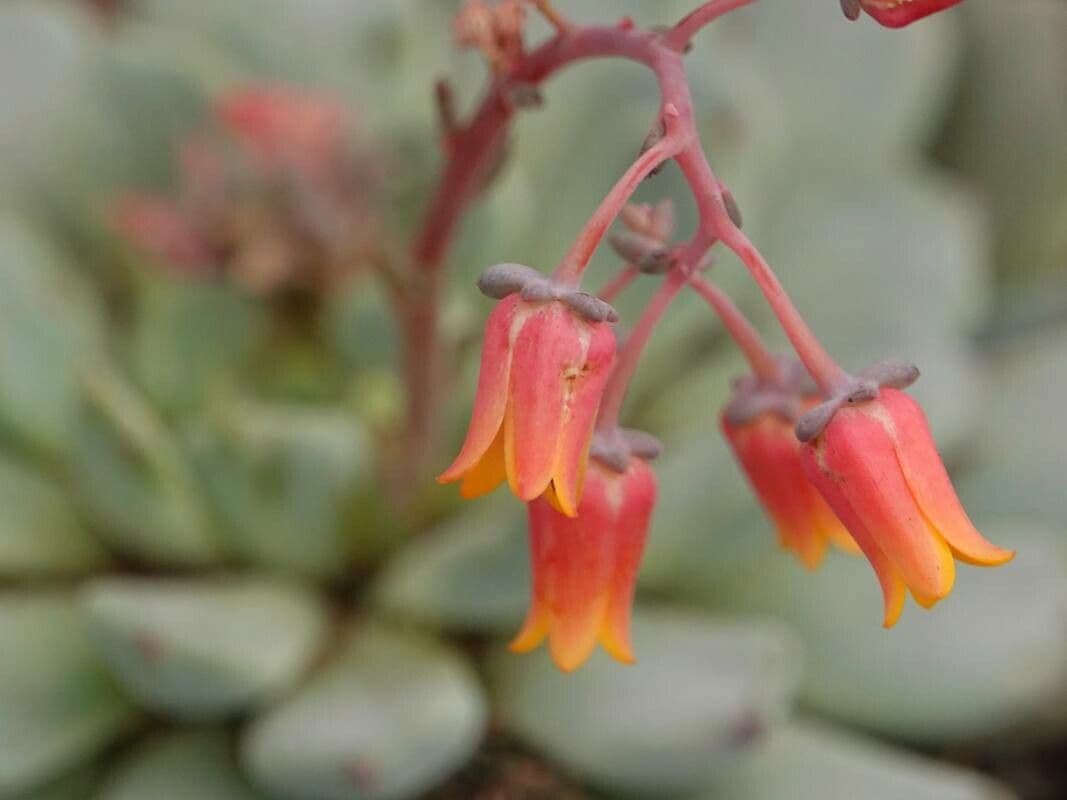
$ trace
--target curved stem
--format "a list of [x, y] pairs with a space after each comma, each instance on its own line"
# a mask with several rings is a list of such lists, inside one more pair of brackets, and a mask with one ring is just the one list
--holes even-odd
[[736, 9], [754, 2], [754, 0], [710, 0], [698, 8], [691, 12], [666, 34], [665, 41], [667, 45], [680, 52], [684, 51], [692, 38], [698, 31], [720, 17]]
[[441, 290], [441, 265], [458, 223], [475, 195], [516, 111], [509, 97], [514, 86], [537, 85], [575, 61], [600, 57], [620, 57], [643, 64], [655, 71], [663, 50], [655, 34], [619, 27], [570, 27], [520, 59], [509, 72], [495, 79], [469, 124], [450, 131], [448, 160], [411, 247], [412, 284], [397, 305], [404, 342], [404, 378], [408, 396], [402, 453], [404, 465], [402, 483], [419, 474], [434, 445], [443, 373], [440, 362], [444, 351], [439, 333], [439, 310]]
[[581, 275], [604, 236], [640, 184], [659, 166], [680, 149], [675, 137], [667, 136], [640, 155], [607, 195], [579, 234], [577, 239], [565, 256], [553, 275], [554, 280], [562, 285], [577, 286]]
[[777, 277], [756, 248], [730, 218], [723, 202], [720, 186], [699, 144], [690, 144], [678, 155], [677, 161], [696, 198], [702, 225], [739, 256], [756, 282], [794, 348], [798, 356], [825, 394], [832, 394], [848, 382], [849, 376], [829, 354], [818, 340], [797, 309]]
[[718, 287], [702, 275], [696, 274], [689, 278], [690, 285], [708, 304], [721, 320], [725, 328], [744, 355], [754, 374], [760, 378], [772, 381], [776, 379], [778, 374], [778, 363], [772, 354], [768, 351], [757, 330], [729, 296]]
[[612, 278], [603, 285], [600, 290], [596, 293], [598, 297], [606, 302], [611, 303], [627, 288], [631, 285], [641, 272], [633, 265], [626, 265]]
[[686, 272], [676, 267], [665, 279], [646, 307], [642, 315], [631, 332], [619, 354], [603, 395], [597, 423], [597, 430], [610, 431], [617, 427], [623, 402], [641, 356], [656, 326], [673, 300], [686, 283]]

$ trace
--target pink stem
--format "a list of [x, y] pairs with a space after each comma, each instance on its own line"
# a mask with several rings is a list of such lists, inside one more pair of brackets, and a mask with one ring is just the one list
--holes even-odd
[[606, 302], [611, 303], [637, 278], [640, 273], [638, 269], [633, 265], [626, 265], [597, 292], [597, 296]]
[[516, 110], [508, 97], [513, 86], [537, 85], [573, 61], [599, 57], [620, 57], [641, 63], [656, 71], [663, 50], [654, 34], [620, 27], [588, 27], [569, 29], [522, 57], [508, 73], [496, 79], [470, 122], [450, 135], [450, 156], [410, 250], [415, 271], [413, 291], [407, 292], [398, 306], [404, 339], [404, 376], [407, 394], [404, 454], [407, 475], [420, 473], [420, 465], [432, 451], [443, 373], [440, 365], [443, 349], [439, 334], [440, 274], [444, 257], [459, 220], [473, 198]]
[[779, 369], [777, 361], [767, 349], [756, 329], [728, 295], [702, 275], [694, 274], [689, 279], [690, 286], [703, 298], [718, 316], [731, 337], [741, 350], [754, 373], [760, 378], [773, 381], [777, 378]]
[[618, 426], [621, 409], [641, 356], [654, 330], [670, 304], [686, 283], [686, 273], [677, 267], [665, 278], [658, 291], [652, 297], [619, 354], [603, 395], [597, 425], [598, 430], [610, 431]]
[[672, 29], [665, 35], [665, 44], [680, 52], [684, 51], [693, 36], [702, 28], [724, 15], [736, 9], [754, 2], [754, 0], [710, 0], [686, 16]]
[[676, 153], [680, 148], [674, 136], [666, 136], [638, 157], [603, 200], [587, 223], [553, 275], [555, 281], [564, 285], [577, 286], [582, 273], [605, 234], [641, 183], [661, 164]]
[[798, 356], [825, 394], [833, 394], [849, 382], [849, 377], [823, 347], [800, 314], [775, 274], [755, 247], [730, 218], [723, 203], [720, 186], [699, 144], [694, 141], [678, 155], [677, 161], [696, 198], [702, 225], [734, 251], [749, 270], [793, 346]]

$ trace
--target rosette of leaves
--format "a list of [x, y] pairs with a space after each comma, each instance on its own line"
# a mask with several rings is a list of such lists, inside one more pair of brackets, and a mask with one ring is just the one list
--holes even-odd
[[[1067, 642], [1056, 615], [1064, 577], [1062, 492], [1036, 492], [1035, 507], [1004, 487], [1055, 486], [1048, 468], [1064, 452], [1057, 406], [1067, 345], [1039, 329], [990, 356], [971, 337], [986, 324], [992, 281], [977, 198], [930, 163], [921, 149], [946, 106], [960, 34], [986, 38], [997, 0], [971, 0], [957, 22], [939, 18], [891, 38], [869, 26], [844, 26], [832, 4], [809, 17], [798, 4], [766, 3], [708, 32], [689, 57], [704, 135], [745, 216], [813, 323], [853, 365], [892, 349], [928, 368], [918, 389], [976, 504], [1031, 556], [1016, 568], [965, 578], [945, 615], [906, 623], [889, 638], [870, 624], [877, 606], [864, 565], [840, 559], [812, 577], [772, 552], [772, 536], [716, 438], [714, 414], [736, 362], [693, 302], [664, 327], [631, 411], [670, 446], [635, 629], [641, 664], [630, 670], [597, 658], [570, 679], [556, 674], [544, 658], [506, 655], [498, 648], [522, 618], [528, 583], [521, 508], [504, 500], [461, 512], [428, 485], [398, 509], [389, 441], [401, 399], [390, 266], [363, 251], [344, 280], [293, 293], [227, 278], [231, 252], [212, 250], [205, 276], [192, 279], [113, 233], [112, 200], [131, 190], [179, 197], [181, 153], [232, 87], [280, 84], [333, 98], [348, 110], [385, 175], [371, 199], [392, 251], [414, 227], [438, 159], [428, 88], [445, 71], [473, 102], [479, 64], [453, 54], [448, 32], [452, 4], [421, 0], [386, 3], [130, 0], [104, 23], [76, 3], [10, 0], [0, 6], [0, 188], [0, 629], [0, 799], [304, 799], [465, 797], [492, 790], [515, 796], [780, 797], [784, 786], [817, 798], [885, 786], [885, 797], [993, 798], [997, 788], [967, 772], [856, 737], [851, 728], [938, 748], [1063, 723], [1048, 702], [1067, 682]], [[551, 263], [628, 160], [655, 110], [655, 88], [610, 65], [594, 64], [560, 78], [516, 131], [508, 163], [463, 226], [451, 260], [446, 321], [460, 371], [476, 366], [468, 341], [486, 313], [469, 280], [503, 253], [523, 263]], [[649, 25], [679, 17], [691, 4], [584, 0], [568, 12], [605, 21], [626, 13]], [[724, 259], [719, 278], [756, 311], [740, 270]], [[998, 187], [996, 159], [952, 159]], [[670, 169], [643, 189], [651, 200], [681, 191]], [[1023, 93], [984, 93], [972, 105], [1041, 103]], [[788, 719], [797, 694], [809, 712], [838, 725]], [[998, 53], [977, 49], [985, 74], [998, 74]], [[1033, 405], [1021, 417], [1010, 400], [1025, 387]], [[991, 413], [996, 435], [967, 448]], [[457, 397], [448, 417], [456, 439], [465, 398]], [[1021, 652], [1033, 681], [1011, 681]], [[1028, 34], [1043, 42], [1055, 25], [1035, 23]], [[847, 304], [820, 303], [829, 291], [847, 294]]]

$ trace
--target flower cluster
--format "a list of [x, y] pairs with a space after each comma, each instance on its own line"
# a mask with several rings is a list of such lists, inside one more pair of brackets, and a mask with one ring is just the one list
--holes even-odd
[[[528, 507], [533, 581], [532, 605], [512, 648], [523, 653], [546, 640], [558, 667], [570, 671], [586, 660], [598, 642], [620, 662], [634, 660], [628, 625], [635, 583], [656, 496], [656, 482], [651, 463], [661, 448], [649, 434], [619, 427], [619, 411], [646, 342], [676, 295], [687, 287], [705, 299], [748, 359], [752, 374], [739, 378], [719, 421], [725, 439], [778, 532], [779, 542], [809, 568], [818, 566], [829, 544], [867, 556], [883, 589], [885, 627], [897, 621], [907, 592], [927, 609], [951, 593], [957, 560], [984, 567], [1002, 564], [1014, 555], [984, 540], [963, 511], [937, 451], [921, 408], [904, 391], [919, 375], [910, 364], [882, 363], [850, 376], [824, 351], [760, 254], [743, 233], [737, 203], [712, 172], [697, 138], [681, 59], [695, 30], [744, 1], [720, 0], [703, 5], [672, 29], [655, 34], [639, 32], [628, 19], [616, 29], [589, 29], [589, 52], [603, 54], [614, 36], [617, 53], [651, 66], [664, 93], [660, 116], [637, 161], [609, 193], [551, 276], [515, 263], [492, 266], [478, 283], [483, 293], [499, 302], [486, 323], [479, 382], [470, 427], [459, 455], [438, 480], [458, 483], [465, 498], [479, 496], [505, 482]], [[544, 72], [522, 45], [520, 4], [506, 1], [495, 7], [471, 0], [456, 23], [461, 40], [483, 49], [497, 74], [494, 85], [500, 99], [519, 82]], [[772, 356], [742, 312], [703, 274], [712, 262], [708, 251], [719, 242], [737, 254], [752, 274], [794, 348], [797, 359]], [[675, 161], [691, 189], [701, 218], [689, 242], [675, 242], [673, 206], [628, 204], [634, 189], [669, 160]], [[900, 27], [959, 0], [847, 0], [841, 4], [850, 18], [865, 12], [885, 26]], [[616, 217], [626, 226], [609, 239], [624, 263], [621, 273], [596, 296], [580, 290], [583, 268]], [[624, 340], [613, 329], [619, 319], [609, 302], [641, 273], [657, 276], [662, 284]], [[549, 45], [581, 51], [583, 32], [551, 13], [559, 34]], [[458, 130], [452, 144], [462, 153], [464, 130]]]
[[226, 277], [250, 293], [265, 295], [293, 289], [321, 293], [349, 275], [369, 255], [378, 225], [371, 200], [380, 178], [372, 154], [353, 140], [354, 130], [341, 102], [281, 86], [239, 88], [222, 96], [213, 109], [213, 127], [184, 141], [179, 161], [180, 191], [177, 198], [134, 192], [117, 199], [111, 214], [113, 225], [130, 242], [185, 275]]

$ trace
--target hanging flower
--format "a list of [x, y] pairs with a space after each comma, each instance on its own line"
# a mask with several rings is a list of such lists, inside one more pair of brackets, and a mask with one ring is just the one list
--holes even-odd
[[910, 396], [895, 388], [882, 388], [837, 409], [803, 449], [802, 460], [808, 476], [843, 522], [873, 566], [883, 590], [886, 628], [895, 624], [903, 608], [906, 588], [920, 605], [929, 608], [949, 594], [955, 579], [955, 559], [977, 566], [995, 566], [1008, 562], [1015, 553], [989, 543], [976, 529], [962, 507], [935, 446], [923, 410]]
[[592, 434], [601, 396], [615, 357], [615, 337], [608, 320], [615, 317], [611, 307], [591, 296], [555, 287], [533, 269], [519, 265], [500, 265], [487, 271], [480, 283], [484, 293], [503, 297], [486, 323], [478, 388], [466, 440], [453, 464], [438, 477], [439, 483], [461, 482], [461, 494], [468, 498], [484, 495], [506, 479], [515, 495], [529, 502], [547, 492], [565, 515], [575, 516], [580, 500]]
[[510, 645], [513, 651], [522, 653], [534, 649], [546, 639], [554, 662], [563, 671], [573, 671], [588, 659], [598, 641], [611, 656], [626, 664], [635, 661], [629, 630], [635, 584], [656, 496], [656, 482], [653, 470], [642, 458], [632, 457], [622, 473], [594, 459], [590, 465], [587, 486], [575, 518], [561, 514], [547, 499], [539, 498], [528, 504], [533, 585], [531, 606], [522, 629]]
[[858, 548], [846, 529], [805, 474], [798, 442], [790, 419], [775, 413], [766, 412], [743, 424], [733, 425], [724, 413], [721, 422], [721, 429], [754, 491], [776, 527], [780, 546], [794, 552], [805, 566], [812, 570], [820, 564], [830, 542], [846, 552], [859, 553]]

